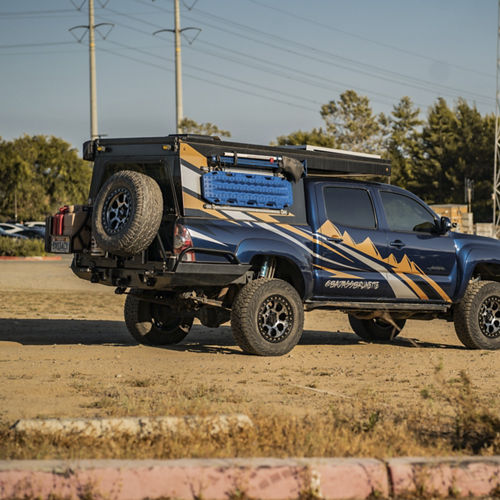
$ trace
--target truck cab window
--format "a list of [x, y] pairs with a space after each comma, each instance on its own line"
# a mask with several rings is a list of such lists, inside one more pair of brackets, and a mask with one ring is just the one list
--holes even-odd
[[324, 191], [325, 203], [327, 216], [330, 221], [339, 225], [370, 229], [376, 228], [376, 221], [373, 207], [370, 196], [367, 190], [354, 188], [332, 187], [327, 187]]
[[393, 231], [416, 232], [431, 232], [435, 227], [435, 219], [432, 213], [428, 211], [425, 207], [410, 197], [385, 191], [380, 192], [388, 226]]

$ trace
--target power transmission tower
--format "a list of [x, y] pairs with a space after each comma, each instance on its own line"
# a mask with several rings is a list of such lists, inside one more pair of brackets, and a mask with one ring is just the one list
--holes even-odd
[[154, 32], [153, 35], [163, 32], [170, 32], [175, 34], [175, 64], [176, 86], [176, 133], [182, 133], [181, 123], [183, 119], [183, 107], [182, 84], [182, 74], [181, 51], [181, 34], [189, 30], [195, 30], [198, 32], [191, 41], [188, 40], [191, 45], [201, 31], [201, 28], [192, 27], [180, 28], [180, 11], [179, 0], [174, 0], [174, 7], [175, 29], [162, 29]]
[[496, 104], [495, 127], [495, 144], [494, 167], [493, 192], [492, 196], [493, 202], [492, 236], [498, 238], [500, 231], [500, 149], [500, 0], [498, 1], [498, 17], [497, 40], [497, 62], [496, 85]]
[[[85, 30], [80, 38], [75, 37], [79, 43], [81, 43], [87, 31], [89, 35], [89, 76], [90, 98], [90, 136], [91, 140], [99, 138], [98, 131], [97, 104], [96, 75], [95, 44], [95, 29], [104, 26], [108, 26], [109, 29], [105, 35], [101, 34], [101, 38], [105, 39], [113, 27], [114, 25], [110, 23], [100, 23], [96, 25], [94, 22], [94, 0], [88, 0], [88, 8], [89, 22], [88, 26], [82, 25], [73, 27], [68, 30], [74, 35], [73, 31], [79, 29]], [[85, 0], [78, 6], [72, 1], [75, 6], [79, 11], [84, 6]], [[109, 1], [101, 2], [100, 3], [103, 8]]]

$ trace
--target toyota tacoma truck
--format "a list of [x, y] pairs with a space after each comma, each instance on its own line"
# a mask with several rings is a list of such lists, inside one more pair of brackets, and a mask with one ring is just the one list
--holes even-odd
[[428, 320], [436, 318], [454, 322], [457, 336], [466, 347], [474, 349], [500, 349], [500, 243], [494, 239], [453, 232], [449, 218], [439, 216], [414, 194], [378, 180], [390, 178], [390, 164], [377, 156], [310, 146], [288, 147], [265, 146], [223, 141], [216, 137], [189, 135], [172, 135], [157, 138], [101, 139], [84, 143], [84, 158], [94, 164], [88, 204], [62, 207], [56, 215], [47, 218], [45, 245], [48, 252], [74, 253], [71, 269], [77, 276], [90, 282], [114, 287], [116, 293], [127, 294], [124, 309], [125, 322], [132, 336], [142, 344], [161, 345], [178, 343], [186, 337], [195, 318], [208, 327], [216, 327], [230, 320], [235, 341], [247, 353], [266, 356], [284, 355], [298, 343], [303, 331], [304, 311], [320, 308], [346, 312], [353, 331], [366, 341], [390, 341], [400, 333], [408, 319]]

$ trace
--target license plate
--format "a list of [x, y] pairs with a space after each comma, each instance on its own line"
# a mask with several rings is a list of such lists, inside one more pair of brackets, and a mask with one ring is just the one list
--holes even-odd
[[51, 253], [70, 253], [70, 236], [52, 236], [51, 243]]

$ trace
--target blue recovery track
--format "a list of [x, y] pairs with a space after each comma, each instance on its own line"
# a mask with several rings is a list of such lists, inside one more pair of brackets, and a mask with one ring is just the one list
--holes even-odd
[[277, 209], [283, 209], [293, 204], [292, 186], [290, 182], [281, 177], [265, 175], [213, 171], [202, 175], [202, 194], [205, 199], [213, 204], [220, 205]]

